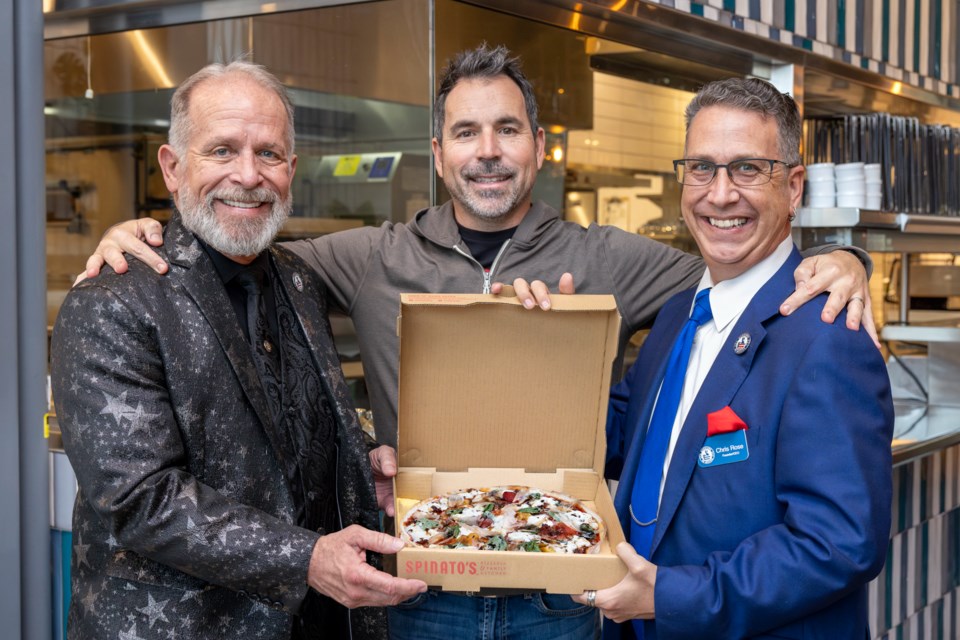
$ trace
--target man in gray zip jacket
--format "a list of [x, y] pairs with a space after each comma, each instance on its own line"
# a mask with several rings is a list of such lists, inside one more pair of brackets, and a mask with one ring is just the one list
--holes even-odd
[[[437, 169], [453, 201], [419, 212], [410, 223], [387, 223], [284, 244], [316, 270], [327, 286], [329, 304], [349, 314], [356, 328], [378, 441], [396, 447], [399, 343], [395, 332], [400, 292], [479, 292], [492, 290], [493, 284], [522, 278], [540, 288], [564, 273], [561, 290], [613, 294], [622, 317], [620, 353], [633, 333], [651, 323], [663, 303], [675, 293], [696, 285], [704, 269], [703, 260], [647, 238], [615, 228], [591, 225], [588, 229], [562, 220], [555, 209], [530, 199], [533, 185], [544, 155], [544, 133], [537, 123], [537, 109], [531, 85], [505, 47], [482, 47], [459, 54], [443, 73], [435, 105], [433, 150]], [[430, 591], [390, 611], [391, 638], [443, 638], [450, 632], [441, 615], [458, 615], [464, 626], [499, 625], [504, 637], [587, 638], [596, 635], [599, 621], [593, 610], [574, 604], [568, 596], [529, 594], [489, 600]], [[823, 315], [831, 321], [848, 300], [854, 300], [847, 315], [858, 327], [867, 293], [866, 274], [859, 260], [845, 250], [806, 259], [796, 276], [807, 284], [784, 303], [793, 309], [824, 289], [833, 290]], [[127, 251], [163, 272], [166, 267], [139, 238], [154, 244], [161, 225], [142, 218], [113, 227], [88, 262], [87, 275], [94, 275], [105, 260], [119, 272], [127, 266], [121, 252]], [[549, 304], [540, 294], [535, 300]]]

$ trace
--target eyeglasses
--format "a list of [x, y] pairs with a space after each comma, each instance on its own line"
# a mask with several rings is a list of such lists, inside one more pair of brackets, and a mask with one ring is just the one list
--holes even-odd
[[715, 178], [720, 167], [726, 169], [728, 176], [735, 185], [746, 187], [762, 185], [768, 183], [772, 178], [775, 166], [780, 163], [789, 169], [799, 165], [787, 163], [779, 160], [756, 158], [744, 158], [725, 164], [719, 164], [700, 159], [681, 159], [673, 161], [676, 179], [681, 184], [693, 186], [705, 186], [710, 184]]

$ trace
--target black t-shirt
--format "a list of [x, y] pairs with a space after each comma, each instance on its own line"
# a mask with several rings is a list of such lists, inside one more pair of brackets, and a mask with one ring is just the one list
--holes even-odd
[[471, 254], [486, 270], [490, 269], [498, 253], [505, 242], [513, 237], [517, 227], [498, 231], [488, 232], [469, 229], [458, 224], [460, 237], [467, 246]]

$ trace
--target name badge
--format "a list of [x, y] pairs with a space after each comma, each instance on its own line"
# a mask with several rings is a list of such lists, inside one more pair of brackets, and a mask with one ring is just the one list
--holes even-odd
[[749, 451], [746, 439], [746, 431], [742, 429], [736, 431], [712, 436], [707, 438], [698, 455], [698, 466], [702, 468], [708, 468], [747, 460], [749, 456]]

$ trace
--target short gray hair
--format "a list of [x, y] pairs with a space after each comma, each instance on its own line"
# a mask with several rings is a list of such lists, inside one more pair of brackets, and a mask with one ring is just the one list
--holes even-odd
[[521, 70], [521, 64], [518, 57], [511, 57], [511, 53], [503, 44], [491, 49], [485, 42], [476, 48], [460, 52], [451, 59], [441, 73], [439, 87], [435, 101], [433, 115], [434, 135], [438, 142], [442, 142], [443, 129], [445, 118], [445, 104], [447, 96], [461, 80], [480, 78], [492, 79], [502, 75], [507, 77], [515, 83], [522, 93], [530, 126], [534, 137], [539, 127], [537, 115], [538, 109], [532, 85]]
[[782, 161], [791, 164], [802, 164], [799, 148], [802, 131], [802, 123], [796, 102], [788, 95], [779, 91], [771, 83], [755, 78], [732, 78], [711, 82], [703, 86], [686, 108], [685, 114], [686, 128], [688, 132], [694, 118], [701, 109], [712, 106], [720, 106], [754, 112], [765, 118], [770, 117], [774, 118], [778, 131], [778, 150]]
[[287, 153], [292, 155], [294, 150], [294, 107], [287, 91], [283, 84], [263, 66], [243, 60], [237, 60], [228, 64], [214, 63], [207, 65], [186, 79], [177, 89], [171, 98], [171, 116], [168, 140], [176, 155], [182, 158], [187, 149], [189, 139], [195, 132], [195, 127], [189, 116], [190, 99], [195, 88], [207, 80], [218, 79], [234, 74], [243, 74], [264, 88], [276, 94], [280, 99], [287, 113]]

